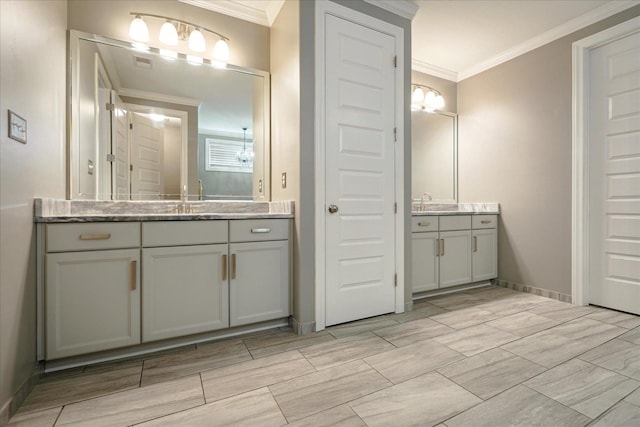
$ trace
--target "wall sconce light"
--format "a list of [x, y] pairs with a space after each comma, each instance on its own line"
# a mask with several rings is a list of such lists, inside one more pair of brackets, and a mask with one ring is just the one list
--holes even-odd
[[218, 39], [214, 46], [212, 53], [213, 57], [211, 64], [216, 67], [223, 68], [227, 65], [229, 58], [229, 53], [228, 38], [217, 32], [192, 23], [177, 19], [159, 15], [150, 14], [135, 12], [130, 13], [134, 18], [130, 24], [129, 35], [134, 41], [145, 43], [149, 41], [149, 30], [143, 18], [149, 18], [160, 19], [165, 21], [160, 30], [158, 38], [160, 42], [169, 46], [177, 46], [180, 40], [187, 41], [189, 49], [195, 52], [201, 53], [206, 51], [206, 41], [203, 32], [207, 32], [215, 35]]
[[444, 98], [440, 92], [428, 86], [414, 84], [412, 87], [412, 94], [411, 111], [418, 111], [420, 110], [428, 112], [433, 112], [436, 110], [441, 110], [445, 105]]

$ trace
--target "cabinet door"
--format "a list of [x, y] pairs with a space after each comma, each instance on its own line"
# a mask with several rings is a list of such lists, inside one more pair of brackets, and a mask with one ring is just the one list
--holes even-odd
[[497, 229], [487, 229], [483, 230], [473, 230], [473, 255], [472, 259], [473, 281], [489, 280], [497, 277]]
[[412, 291], [413, 293], [431, 290], [438, 288], [438, 258], [437, 254], [438, 232], [427, 232], [425, 233], [412, 233]]
[[461, 231], [455, 231], [441, 232], [439, 238], [443, 240], [442, 247], [442, 252], [440, 257], [440, 288], [469, 283], [472, 281], [471, 260], [471, 230], [463, 230]]
[[153, 248], [142, 249], [142, 264], [143, 279], [142, 296], [143, 340], [145, 342], [197, 333], [228, 327], [229, 323], [228, 311], [227, 244]]
[[270, 242], [238, 243], [230, 245], [230, 319], [231, 327], [290, 316], [289, 267], [289, 241], [268, 241]]
[[140, 294], [138, 261], [140, 253], [138, 249], [58, 253], [46, 255], [46, 279], [45, 288], [47, 329], [46, 334], [46, 353], [48, 359], [52, 359], [116, 348], [140, 343]]

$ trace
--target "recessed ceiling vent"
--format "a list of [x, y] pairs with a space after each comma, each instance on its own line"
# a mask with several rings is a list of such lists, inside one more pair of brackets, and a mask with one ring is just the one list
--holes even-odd
[[152, 60], [149, 58], [134, 55], [133, 58], [134, 65], [137, 67], [148, 69], [152, 69]]

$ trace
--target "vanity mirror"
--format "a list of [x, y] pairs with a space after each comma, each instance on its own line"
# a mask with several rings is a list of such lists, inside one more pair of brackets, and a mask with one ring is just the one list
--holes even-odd
[[457, 115], [452, 113], [437, 111], [429, 113], [422, 110], [412, 111], [412, 196], [415, 201], [446, 203], [457, 203]]
[[72, 199], [117, 200], [211, 199], [269, 200], [270, 131], [269, 126], [269, 76], [267, 72], [229, 65], [224, 68], [215, 68], [210, 61], [152, 48], [137, 50], [130, 43], [72, 30], [69, 34], [70, 78], [68, 197]]

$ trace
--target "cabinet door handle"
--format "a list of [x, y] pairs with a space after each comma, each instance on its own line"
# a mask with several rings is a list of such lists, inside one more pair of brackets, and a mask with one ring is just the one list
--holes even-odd
[[222, 256], [222, 281], [227, 280], [227, 256], [228, 255], [224, 254]]
[[236, 277], [236, 254], [232, 254], [231, 257], [231, 279], [235, 279]]
[[111, 234], [109, 233], [98, 234], [92, 233], [89, 233], [85, 234], [81, 234], [79, 237], [80, 240], [107, 240], [111, 238]]
[[444, 239], [440, 239], [441, 241], [441, 256], [444, 256], [445, 254], [445, 241]]
[[473, 252], [477, 252], [478, 248], [477, 250], [477, 236], [473, 236]]
[[481, 224], [489, 224], [493, 221], [490, 220], [481, 220]]
[[431, 225], [431, 223], [430, 222], [422, 223], [424, 222], [420, 222], [419, 221], [418, 226], [423, 227], [427, 227]]
[[137, 286], [137, 262], [136, 260], [132, 260], [130, 264], [130, 286], [132, 291], [135, 291]]
[[251, 231], [251, 233], [269, 233], [271, 232], [271, 228], [252, 228]]

